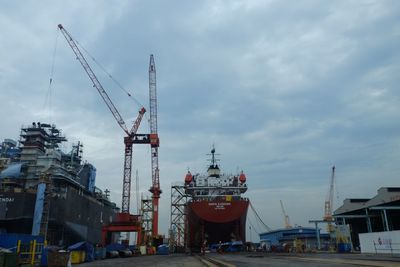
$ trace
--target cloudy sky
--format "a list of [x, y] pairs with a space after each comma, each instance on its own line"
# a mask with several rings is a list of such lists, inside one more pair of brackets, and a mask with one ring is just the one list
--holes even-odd
[[[20, 126], [36, 121], [51, 122], [61, 128], [71, 143], [81, 140], [84, 145], [84, 158], [97, 167], [97, 187], [110, 189], [112, 200], [120, 205], [121, 199], [124, 135], [81, 67], [57, 27], [60, 22], [97, 61], [148, 109], [148, 71], [149, 55], [154, 53], [157, 72], [160, 179], [162, 190], [160, 214], [160, 231], [167, 234], [170, 215], [170, 183], [182, 181], [188, 169], [194, 172], [204, 172], [207, 165], [207, 155], [214, 143], [221, 160], [220, 164], [225, 172], [232, 173], [243, 170], [248, 178], [248, 196], [266, 224], [274, 229], [285, 226], [279, 201], [283, 201], [292, 224], [309, 226], [308, 219], [322, 219], [325, 199], [328, 193], [331, 165], [336, 164], [336, 183], [334, 209], [339, 206], [344, 198], [373, 197], [380, 186], [399, 186], [400, 132], [399, 120], [400, 112], [400, 1], [241, 1], [1, 1], [0, 15], [0, 109], [1, 115], [0, 138], [18, 138]], [[88, 60], [128, 125], [136, 118], [139, 106], [127, 97], [93, 62]], [[151, 182], [150, 149], [146, 146], [135, 146], [133, 169], [138, 169], [140, 192], [146, 194]], [[249, 239], [257, 240], [257, 233], [265, 231], [249, 210]], [[149, 133], [147, 119], [142, 122], [139, 132]]]

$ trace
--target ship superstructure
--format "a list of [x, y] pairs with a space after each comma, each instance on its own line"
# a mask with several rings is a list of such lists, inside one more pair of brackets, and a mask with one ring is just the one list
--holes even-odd
[[247, 191], [246, 178], [244, 173], [242, 172], [238, 175], [233, 175], [221, 174], [221, 171], [217, 163], [217, 160], [215, 156], [215, 150], [214, 147], [211, 151], [211, 163], [207, 171], [207, 175], [199, 175], [201, 174], [192, 175], [189, 170], [185, 178], [185, 185], [186, 193], [190, 195], [195, 199], [207, 199], [209, 200], [221, 198], [226, 198], [227, 196], [234, 197], [239, 197]]
[[[54, 244], [67, 244], [84, 240], [99, 244], [101, 240], [101, 227], [113, 220], [118, 209], [108, 198], [107, 194], [95, 187], [96, 169], [92, 164], [82, 160], [82, 144], [78, 141], [69, 152], [63, 152], [62, 148], [67, 139], [57, 127], [46, 123], [35, 122], [30, 125], [22, 127], [18, 148], [15, 141], [5, 140], [1, 146], [0, 153], [1, 157], [0, 180], [0, 232], [36, 234], [36, 229], [44, 229], [47, 239]], [[46, 183], [47, 191], [39, 190], [39, 185]]]
[[231, 175], [223, 174], [218, 166], [214, 147], [211, 151], [211, 163], [208, 168], [206, 175], [196, 174], [193, 176], [189, 170], [185, 177], [185, 191], [190, 197], [187, 206], [188, 234], [188, 244], [189, 248], [195, 251], [200, 249], [204, 242], [210, 244], [223, 242], [240, 241], [245, 242], [245, 229], [246, 218], [249, 200], [241, 195], [247, 191], [246, 178], [245, 174], [242, 172], [236, 175]]

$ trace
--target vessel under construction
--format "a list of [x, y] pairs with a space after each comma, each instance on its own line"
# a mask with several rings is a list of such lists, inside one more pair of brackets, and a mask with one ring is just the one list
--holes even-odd
[[246, 234], [246, 218], [249, 201], [241, 195], [247, 191], [246, 178], [245, 174], [242, 172], [236, 175], [230, 175], [222, 174], [215, 158], [215, 149], [211, 149], [211, 163], [205, 175], [187, 173], [185, 179], [185, 193], [191, 197], [186, 206], [187, 210], [188, 246], [191, 251], [199, 251], [204, 244], [215, 244], [236, 241], [245, 242]]
[[21, 233], [45, 236], [51, 245], [68, 245], [83, 240], [95, 243], [101, 243], [102, 227], [114, 220], [118, 211], [116, 204], [111, 202], [106, 194], [95, 186], [96, 169], [93, 165], [82, 160], [82, 147], [80, 143], [74, 145], [71, 151], [66, 153], [61, 150], [61, 144], [67, 141], [58, 128], [54, 125], [38, 122], [21, 128], [19, 144], [11, 139], [7, 139], [2, 143], [0, 151], [0, 232], [13, 233]]

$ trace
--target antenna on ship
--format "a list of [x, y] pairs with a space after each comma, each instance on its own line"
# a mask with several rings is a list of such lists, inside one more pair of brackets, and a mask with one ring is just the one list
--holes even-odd
[[217, 168], [218, 168], [217, 161], [221, 161], [214, 156], [219, 155], [221, 154], [216, 154], [215, 151], [216, 151], [215, 149], [215, 145], [213, 144], [211, 152], [211, 154], [207, 154], [207, 155], [211, 155], [212, 156], [210, 162], [211, 160], [211, 164], [210, 167]]
[[212, 156], [210, 162], [211, 160], [211, 165], [209, 166], [207, 171], [209, 176], [214, 177], [220, 177], [220, 170], [218, 166], [217, 161], [219, 161], [219, 159], [216, 159], [215, 155], [219, 155], [220, 154], [215, 154], [215, 145], [213, 144], [211, 152], [211, 154], [206, 154]]
[[211, 151], [212, 157], [212, 165], [215, 165], [215, 148], [214, 145]]

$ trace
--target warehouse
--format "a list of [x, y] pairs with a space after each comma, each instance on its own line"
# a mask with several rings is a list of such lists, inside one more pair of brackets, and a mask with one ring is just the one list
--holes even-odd
[[[287, 229], [280, 229], [263, 233], [260, 234], [260, 241], [268, 244], [271, 248], [271, 250], [288, 250], [287, 246], [288, 247], [293, 247], [296, 240], [303, 244], [305, 250], [313, 250], [317, 248], [317, 236], [316, 229], [314, 228], [297, 226], [293, 228]], [[329, 234], [320, 234], [321, 241], [323, 245], [321, 246], [328, 248], [329, 244]]]
[[335, 211], [333, 216], [338, 224], [349, 224], [351, 231], [351, 237], [354, 249], [360, 248], [360, 243], [358, 234], [363, 233], [380, 232], [400, 230], [400, 187], [383, 187], [378, 190], [377, 195], [370, 199], [345, 199], [343, 205]]

